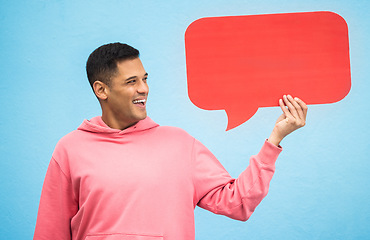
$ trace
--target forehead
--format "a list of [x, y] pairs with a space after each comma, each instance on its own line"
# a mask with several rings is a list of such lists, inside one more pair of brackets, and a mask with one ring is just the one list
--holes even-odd
[[122, 77], [127, 78], [134, 76], [142, 76], [146, 74], [146, 72], [140, 59], [141, 58], [133, 58], [135, 59], [130, 59], [117, 62], [117, 78], [118, 76]]

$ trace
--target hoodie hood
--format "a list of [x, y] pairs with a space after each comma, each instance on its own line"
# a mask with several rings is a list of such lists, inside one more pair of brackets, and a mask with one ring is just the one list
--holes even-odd
[[78, 127], [78, 130], [96, 133], [109, 134], [117, 134], [121, 135], [133, 132], [137, 132], [146, 130], [160, 126], [158, 124], [148, 117], [147, 117], [143, 120], [140, 121], [134, 125], [123, 130], [110, 128], [109, 126], [104, 123], [101, 116], [96, 116], [98, 117], [95, 117], [90, 120], [85, 119], [82, 124]]

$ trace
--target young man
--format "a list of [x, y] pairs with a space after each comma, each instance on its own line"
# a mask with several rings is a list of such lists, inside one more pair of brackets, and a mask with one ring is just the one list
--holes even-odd
[[79, 128], [62, 138], [57, 144], [47, 171], [41, 197], [34, 238], [36, 240], [65, 240], [69, 239], [108, 240], [128, 239], [133, 240], [189, 240], [194, 239], [194, 209], [196, 205], [218, 214], [222, 214], [231, 218], [244, 221], [248, 219], [267, 192], [275, 167], [275, 162], [281, 150], [279, 143], [287, 135], [305, 124], [307, 107], [303, 101], [284, 95], [280, 103], [283, 113], [277, 121], [271, 135], [257, 155], [251, 157], [248, 168], [236, 179], [232, 178], [207, 148], [184, 131], [178, 128], [159, 126], [146, 115], [146, 103], [149, 90], [147, 82], [148, 75], [141, 62], [137, 50], [125, 44], [115, 43], [101, 46], [92, 53], [87, 62], [87, 72], [88, 78], [102, 109], [102, 115], [83, 122]]

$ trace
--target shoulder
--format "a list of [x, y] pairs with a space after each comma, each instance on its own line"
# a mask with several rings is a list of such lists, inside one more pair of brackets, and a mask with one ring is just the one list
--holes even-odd
[[62, 137], [58, 142], [56, 146], [56, 148], [61, 147], [66, 147], [74, 143], [79, 140], [81, 133], [81, 131], [77, 130], [75, 130], [71, 132]]
[[158, 126], [157, 129], [158, 133], [169, 136], [179, 138], [186, 138], [193, 139], [193, 137], [183, 129], [179, 128], [180, 127], [166, 126]]
[[66, 157], [67, 157], [69, 151], [72, 149], [76, 148], [81, 141], [83, 137], [80, 135], [82, 134], [81, 131], [77, 130], [75, 130], [71, 132], [62, 137], [57, 143], [54, 150], [53, 154], [53, 158], [57, 160], [63, 159]]
[[194, 137], [192, 136], [187, 132], [185, 130], [178, 127], [168, 126], [160, 126], [153, 129], [153, 139], [161, 139], [162, 143], [164, 141], [168, 143], [172, 141], [171, 145], [174, 144], [192, 145], [194, 141]]

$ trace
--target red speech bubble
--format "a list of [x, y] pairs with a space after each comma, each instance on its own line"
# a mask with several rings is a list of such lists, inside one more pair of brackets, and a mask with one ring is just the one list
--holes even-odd
[[316, 104], [333, 103], [343, 99], [351, 89], [348, 32], [347, 24], [344, 19], [336, 13], [330, 12], [308, 12], [306, 13], [296, 13], [202, 18], [195, 21], [188, 26], [185, 35], [185, 40], [188, 92], [190, 100], [198, 107], [207, 110], [217, 110], [224, 109], [228, 117], [227, 131], [250, 119], [260, 107], [271, 107], [278, 106], [278, 100], [284, 94], [289, 94], [300, 97], [308, 104]]

